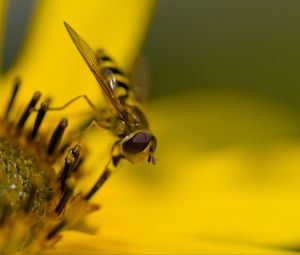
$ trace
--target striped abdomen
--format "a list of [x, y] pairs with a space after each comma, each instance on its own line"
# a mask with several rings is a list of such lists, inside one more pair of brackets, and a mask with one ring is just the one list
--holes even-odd
[[124, 100], [128, 97], [130, 84], [129, 86], [129, 80], [127, 76], [116, 64], [103, 50], [98, 50], [97, 53], [97, 61], [99, 65], [99, 66], [107, 80], [109, 85], [110, 85], [112, 90], [118, 93], [116, 93], [119, 99]]

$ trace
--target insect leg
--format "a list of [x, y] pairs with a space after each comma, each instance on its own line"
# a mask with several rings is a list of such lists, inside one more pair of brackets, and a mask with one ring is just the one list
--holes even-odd
[[120, 161], [123, 157], [121, 154], [114, 156], [113, 157], [113, 153], [116, 147], [119, 143], [119, 141], [118, 141], [113, 145], [112, 149], [112, 153], [111, 158], [107, 164], [104, 170], [94, 185], [90, 190], [84, 197], [85, 200], [89, 200], [103, 185], [108, 179], [115, 171]]
[[62, 110], [66, 108], [74, 102], [82, 98], [85, 100], [92, 110], [94, 114], [98, 117], [99, 115], [99, 110], [97, 108], [88, 97], [87, 95], [80, 95], [72, 99], [66, 103], [62, 106], [58, 107], [52, 107], [48, 109], [51, 111], [58, 111]]
[[62, 106], [58, 107], [53, 107], [49, 108], [49, 110], [56, 111], [62, 110], [64, 109], [74, 102], [81, 98], [85, 99], [85, 100], [88, 104], [94, 111], [98, 112], [98, 109], [96, 107], [88, 97], [87, 95], [80, 95], [70, 100]]
[[90, 124], [80, 133], [80, 135], [78, 139], [79, 139], [78, 143], [81, 143], [83, 139], [90, 130], [91, 128], [96, 127], [101, 129], [103, 128], [107, 129], [109, 128], [108, 126], [104, 126], [104, 125], [95, 120], [92, 120]]
[[[65, 109], [73, 103], [81, 98], [85, 100], [96, 116], [97, 118], [98, 126], [100, 126], [103, 128], [107, 129], [109, 127], [104, 123], [107, 122], [104, 118], [103, 120], [103, 113], [100, 112], [100, 111], [92, 102], [88, 97], [87, 95], [80, 95], [70, 100], [66, 103], [63, 105], [59, 107], [50, 107], [46, 110], [49, 111], [60, 111]], [[35, 108], [34, 111], [38, 111], [40, 110]]]

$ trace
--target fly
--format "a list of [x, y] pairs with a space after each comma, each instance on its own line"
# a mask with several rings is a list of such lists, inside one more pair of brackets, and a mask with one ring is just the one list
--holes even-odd
[[96, 116], [96, 120], [91, 125], [96, 125], [111, 131], [114, 136], [118, 138], [112, 147], [111, 152], [111, 157], [104, 170], [94, 185], [85, 196], [85, 200], [89, 200], [107, 180], [117, 167], [121, 159], [126, 159], [132, 163], [136, 163], [140, 161], [146, 160], [151, 163], [155, 164], [155, 159], [153, 155], [156, 147], [156, 137], [150, 132], [146, 117], [140, 108], [138, 101], [130, 87], [129, 79], [121, 69], [117, 67], [111, 58], [102, 50], [94, 51], [86, 42], [82, 37], [78, 35], [75, 31], [68, 23], [64, 22], [66, 28], [71, 38], [90, 70], [94, 75], [106, 98], [110, 106], [110, 118], [103, 118], [101, 111], [96, 108], [86, 95], [82, 95], [75, 98], [70, 101], [62, 107], [58, 108], [51, 108], [54, 110], [63, 109], [79, 98], [83, 97], [91, 107]]

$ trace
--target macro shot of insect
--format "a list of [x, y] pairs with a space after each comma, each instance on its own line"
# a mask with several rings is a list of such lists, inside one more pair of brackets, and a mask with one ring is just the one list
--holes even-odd
[[[299, 200], [300, 196], [300, 106], [299, 45], [300, 1], [259, 0], [255, 1], [133, 0], [68, 0], [34, 1], [0, 0], [0, 40], [4, 59], [2, 75], [0, 79], [0, 197], [0, 254], [294, 254], [300, 252]], [[28, 12], [25, 23], [23, 17], [27, 7]], [[19, 39], [19, 49], [13, 47]]]
[[[91, 48], [66, 22], [66, 28], [74, 43], [103, 91], [107, 104], [103, 109], [95, 106], [87, 95], [80, 95], [68, 101], [62, 107], [52, 107], [49, 95], [40, 103], [43, 94], [38, 90], [34, 92], [27, 105], [21, 107], [20, 116], [16, 109], [23, 79], [19, 76], [15, 78], [14, 84], [3, 115], [0, 119], [0, 242], [0, 254], [5, 254], [17, 251], [25, 250], [29, 252], [38, 252], [44, 249], [52, 248], [61, 238], [61, 232], [70, 229], [86, 220], [86, 216], [99, 210], [99, 205], [90, 200], [117, 168], [121, 160], [125, 159], [132, 163], [136, 163], [145, 160], [151, 163], [155, 164], [154, 152], [156, 147], [156, 139], [150, 131], [146, 117], [142, 111], [140, 102], [129, 82], [129, 78], [118, 68], [113, 60], [101, 50], [94, 52]], [[114, 137], [108, 160], [102, 172], [88, 186], [87, 192], [81, 190], [80, 185], [86, 164], [86, 152], [82, 143], [88, 132], [94, 126], [108, 130]], [[64, 116], [48, 136], [47, 130], [51, 130], [50, 123], [45, 127], [47, 112], [52, 111], [62, 111], [80, 98], [84, 98], [90, 107], [91, 112], [85, 112], [84, 118], [93, 115], [92, 121], [79, 120], [81, 127], [73, 131], [67, 130], [69, 121]], [[35, 115], [34, 121], [29, 120]]]
[[86, 132], [90, 127], [95, 126], [110, 130], [112, 134], [119, 138], [113, 145], [111, 151], [111, 158], [97, 181], [85, 197], [86, 200], [90, 199], [114, 171], [121, 159], [126, 159], [132, 163], [136, 163], [146, 159], [150, 163], [155, 164], [155, 159], [153, 155], [156, 147], [156, 138], [149, 130], [148, 122], [146, 117], [140, 108], [139, 103], [131, 87], [129, 79], [126, 75], [103, 50], [93, 51], [91, 47], [81, 38], [69, 24], [65, 22], [65, 26], [71, 38], [90, 70], [94, 75], [106, 98], [109, 106], [107, 107], [108, 115], [97, 109], [97, 108], [86, 95], [81, 95], [71, 100], [62, 107], [49, 109], [51, 110], [59, 110], [66, 107], [79, 98], [84, 98], [87, 102], [95, 115], [96, 119], [87, 127]]

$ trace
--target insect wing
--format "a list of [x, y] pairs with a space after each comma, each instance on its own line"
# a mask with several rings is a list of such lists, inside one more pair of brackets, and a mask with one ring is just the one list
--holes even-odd
[[146, 59], [142, 54], [141, 56], [140, 56], [136, 59], [135, 63], [134, 63], [130, 73], [131, 81], [131, 88], [134, 95], [137, 101], [141, 102], [145, 101], [148, 96], [149, 86], [149, 70]]
[[92, 50], [90, 46], [86, 43], [84, 39], [79, 36], [75, 31], [68, 23], [64, 22], [66, 28], [72, 40], [91, 71], [94, 75], [99, 84], [103, 90], [105, 94], [111, 102], [117, 111], [121, 118], [123, 115], [124, 110], [123, 107], [118, 99], [114, 97], [110, 84], [109, 86], [101, 70], [98, 65], [95, 52]]

